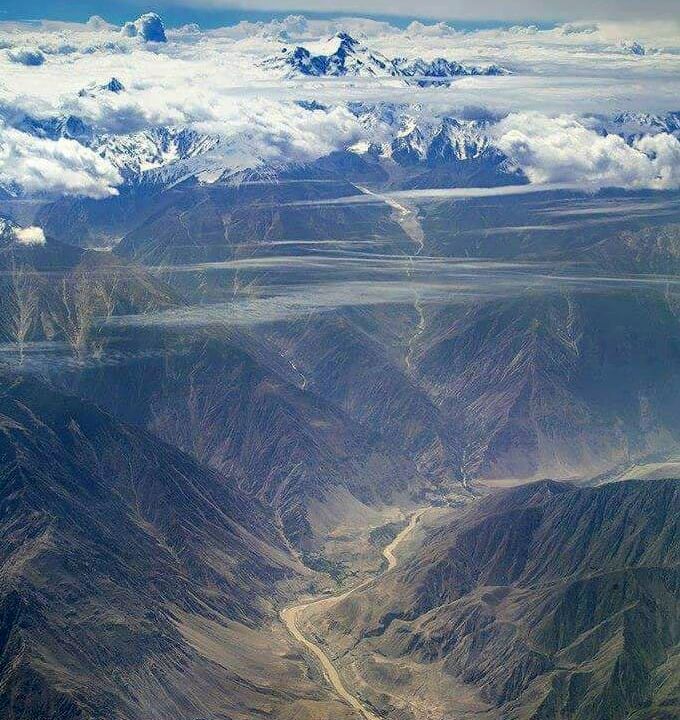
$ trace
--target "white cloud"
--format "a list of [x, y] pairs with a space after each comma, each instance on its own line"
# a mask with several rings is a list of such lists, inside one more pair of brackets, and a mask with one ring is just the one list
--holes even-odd
[[629, 145], [618, 134], [603, 135], [587, 127], [574, 116], [550, 117], [536, 113], [515, 113], [500, 121], [495, 128], [495, 145], [522, 169], [533, 183], [566, 184], [592, 188], [613, 187], [668, 189], [680, 187], [680, 140], [666, 133], [643, 138]]
[[599, 29], [598, 24], [592, 23], [565, 23], [559, 27], [561, 31], [564, 35], [587, 34], [595, 34]]
[[121, 29], [121, 34], [125, 37], [135, 37], [139, 34], [136, 26], [134, 22], [130, 21], [125, 22]]
[[655, 135], [642, 137], [634, 142], [635, 149], [643, 153], [648, 157], [656, 172], [656, 179], [650, 186], [662, 189], [680, 188], [680, 141], [674, 136], [667, 133], [660, 133]]
[[14, 235], [17, 243], [26, 246], [41, 246], [46, 244], [46, 240], [44, 232], [42, 228], [35, 226], [30, 226], [22, 228], [18, 227], [14, 229]]
[[[299, 98], [328, 92], [328, 99], [375, 100], [409, 99], [424, 103], [489, 105], [499, 112], [531, 109], [552, 114], [572, 108], [575, 113], [632, 110], [658, 112], [676, 109], [680, 80], [680, 34], [671, 23], [644, 22], [633, 25], [583, 24], [540, 30], [533, 26], [460, 32], [442, 23], [412, 23], [404, 31], [384, 22], [353, 18], [314, 20], [294, 16], [269, 23], [241, 23], [234, 27], [195, 33], [168, 29], [168, 44], [148, 43], [120, 36], [119, 29], [102, 24], [26, 26], [0, 25], [0, 46], [38, 48], [49, 59], [39, 71], [7, 62], [6, 53], [0, 53], [0, 90], [6, 104], [18, 104], [30, 111], [32, 106], [49, 103], [56, 109], [71, 101], [85, 84], [106, 82], [113, 76], [120, 78], [129, 91], [117, 104], [100, 97], [101, 111], [90, 107], [92, 120], [106, 131], [120, 132], [122, 124], [140, 122], [160, 123], [198, 115], [196, 95], [205, 103], [204, 114], [226, 95]], [[279, 52], [282, 42], [311, 44], [343, 29], [361, 37], [370, 47], [388, 56], [422, 57], [428, 61], [440, 56], [470, 64], [495, 63], [515, 71], [509, 78], [473, 78], [457, 83], [451, 91], [407, 89], [391, 81], [363, 83], [340, 79], [330, 84], [282, 83], [273, 71], [264, 72], [258, 63], [265, 57]], [[640, 57], [623, 50], [635, 42], [660, 51]]]
[[0, 125], [0, 185], [20, 189], [28, 193], [53, 193], [71, 195], [81, 195], [97, 198], [102, 198], [117, 194], [116, 186], [123, 181], [112, 165], [89, 149], [72, 140], [62, 139], [54, 141], [34, 137], [28, 134]]
[[161, 19], [156, 13], [145, 13], [133, 22], [129, 21], [124, 24], [121, 29], [121, 34], [125, 37], [139, 37], [148, 42], [158, 42], [165, 43], [167, 40], [165, 32], [165, 28]]
[[144, 14], [137, 19], [134, 24], [140, 36], [147, 42], [165, 42], [167, 40], [163, 23], [160, 17], [155, 13], [150, 12]]
[[405, 31], [407, 35], [426, 37], [445, 37], [455, 35], [456, 33], [455, 29], [451, 26], [444, 22], [439, 22], [431, 24], [425, 24], [419, 21], [412, 21], [407, 27]]
[[228, 165], [234, 168], [252, 167], [263, 162], [272, 163], [301, 162], [312, 160], [355, 142], [363, 136], [363, 130], [356, 117], [343, 107], [339, 106], [326, 110], [306, 110], [293, 103], [284, 103], [260, 99], [221, 102], [215, 109], [214, 118], [196, 125], [197, 129], [224, 138], [221, 150]]
[[92, 15], [86, 23], [86, 26], [91, 29], [97, 31], [106, 30], [110, 30], [114, 28], [114, 26], [107, 22], [105, 19], [98, 15]]

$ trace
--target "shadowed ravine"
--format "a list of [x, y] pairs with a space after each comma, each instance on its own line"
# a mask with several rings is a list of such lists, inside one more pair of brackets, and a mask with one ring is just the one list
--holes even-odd
[[[373, 582], [374, 578], [369, 578], [349, 589], [331, 597], [325, 596], [293, 606], [288, 607], [281, 611], [280, 617], [287, 630], [297, 642], [301, 644], [315, 656], [324, 676], [337, 694], [341, 699], [359, 712], [367, 720], [379, 720], [378, 716], [365, 706], [363, 702], [345, 686], [332, 661], [320, 645], [306, 637], [299, 627], [299, 618], [311, 608], [328, 610], [338, 603]], [[391, 570], [397, 565], [397, 558], [394, 553], [397, 547], [412, 533], [420, 519], [430, 508], [420, 508], [412, 514], [407, 526], [383, 549], [382, 553], [387, 562], [387, 567], [384, 572]]]

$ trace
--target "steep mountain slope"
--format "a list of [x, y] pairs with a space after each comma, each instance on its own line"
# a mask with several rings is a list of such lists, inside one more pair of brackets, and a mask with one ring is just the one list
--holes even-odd
[[[214, 713], [241, 718], [286, 704], [308, 692], [294, 663], [277, 656], [289, 651], [273, 634], [269, 670], [264, 658], [257, 673], [252, 666], [259, 629], [271, 624], [278, 581], [294, 577], [294, 564], [281, 541], [268, 511], [236, 490], [231, 479], [198, 465], [193, 459], [142, 430], [121, 423], [91, 405], [33, 380], [4, 377], [0, 403], [1, 573], [0, 714], [9, 720], [42, 717], [87, 718], [193, 718]], [[220, 634], [242, 647], [242, 657], [215, 654], [210, 648]], [[266, 674], [290, 673], [290, 687], [283, 692], [266, 687]]]
[[348, 149], [371, 162], [382, 164], [389, 173], [390, 186], [395, 189], [462, 187], [487, 187], [527, 183], [527, 178], [494, 145], [491, 137], [493, 119], [483, 116], [470, 118], [433, 115], [417, 106], [386, 104], [356, 103], [348, 106], [365, 128], [369, 139]]
[[413, 359], [414, 369], [436, 406], [462, 436], [460, 440], [465, 449], [463, 476], [505, 478], [575, 477], [594, 475], [631, 457], [644, 455], [679, 442], [675, 419], [680, 408], [680, 324], [675, 301], [664, 293], [645, 290], [600, 292], [589, 290], [544, 293], [527, 291], [514, 298], [486, 301], [464, 310], [449, 306], [426, 307], [427, 324]]
[[[153, 223], [123, 241], [115, 253], [164, 262], [227, 258], [242, 260], [223, 268], [199, 267], [162, 275], [191, 303], [228, 303], [209, 311], [229, 323], [232, 301], [235, 320], [265, 313], [250, 331], [267, 349], [263, 363], [299, 386], [304, 375], [304, 390], [401, 450], [429, 480], [447, 487], [463, 478], [496, 481], [598, 475], [610, 468], [677, 445], [680, 400], [678, 299], [675, 286], [620, 274], [672, 270], [674, 228], [646, 196], [604, 198], [599, 204], [582, 196], [559, 195], [523, 200], [497, 198], [448, 204], [462, 225], [447, 228], [443, 214], [433, 239], [428, 221], [442, 206], [421, 206], [417, 212], [425, 230], [423, 254], [478, 252], [551, 260], [551, 265], [509, 267], [499, 286], [491, 265], [432, 264], [431, 258], [407, 257], [418, 249], [399, 223], [399, 210], [369, 196], [372, 204], [323, 205], [351, 188], [344, 182], [291, 181], [202, 187], [196, 203], [195, 188], [178, 188]], [[504, 213], [517, 222], [523, 214], [591, 217], [596, 212], [618, 220], [587, 231], [527, 231], [509, 244], [493, 231]], [[270, 295], [286, 307], [291, 289], [308, 310], [276, 323], [264, 322]], [[356, 280], [386, 287], [385, 303], [365, 306], [347, 291]], [[480, 247], [467, 230], [475, 219], [488, 223], [488, 243]], [[316, 310], [314, 298], [336, 297], [351, 307]], [[623, 206], [641, 214], [635, 221], [617, 218]], [[284, 357], [293, 361], [297, 371], [285, 370]], [[187, 226], [182, 232], [169, 221], [173, 217]], [[144, 342], [134, 342], [134, 352], [145, 353]], [[379, 255], [389, 248], [394, 256], [383, 261]], [[305, 203], [320, 192], [319, 205]], [[621, 231], [626, 224], [648, 229]], [[391, 302], [393, 287], [402, 298]]]
[[[2, 349], [11, 352], [13, 346], [22, 356], [26, 345], [32, 342], [55, 341], [77, 355], [103, 349], [101, 323], [116, 314], [150, 311], [173, 306], [181, 303], [178, 293], [140, 267], [107, 253], [92, 252], [60, 242], [49, 236], [45, 237], [40, 228], [21, 229], [15, 224], [4, 220], [4, 230], [0, 234], [0, 339], [9, 345]], [[35, 235], [40, 241], [27, 243], [19, 239], [22, 232]]]
[[327, 201], [358, 194], [357, 189], [341, 176], [318, 170], [294, 167], [282, 170], [271, 178], [243, 178], [203, 187], [189, 183], [174, 189], [170, 195], [163, 196], [154, 212], [136, 228], [124, 236], [114, 251], [120, 256], [151, 264], [164, 264], [218, 261], [264, 254], [280, 254], [283, 250], [306, 255], [306, 243], [316, 241], [364, 246], [370, 251], [373, 246], [389, 241], [398, 247], [407, 247], [410, 241], [392, 217], [390, 209], [383, 205], [359, 206], [348, 204], [323, 204]]
[[26, 265], [40, 271], [59, 271], [72, 269], [84, 256], [83, 250], [79, 247], [61, 242], [51, 237], [45, 238], [44, 233], [39, 233], [36, 238], [27, 242], [21, 238], [21, 231], [26, 230], [10, 218], [0, 216], [0, 269], [6, 271], [16, 267]]
[[649, 227], [638, 230], [628, 230], [617, 233], [605, 238], [587, 250], [584, 254], [595, 263], [620, 273], [649, 273], [663, 275], [680, 275], [680, 224], [672, 223]]
[[424, 485], [413, 463], [393, 441], [382, 436], [377, 428], [361, 426], [323, 397], [303, 390], [307, 380], [274, 349], [237, 335], [225, 339], [219, 330], [189, 334], [147, 330], [141, 333], [132, 331], [116, 347], [127, 359], [112, 366], [101, 366], [63, 373], [59, 381], [100, 402], [118, 416], [144, 427], [195, 457], [202, 464], [231, 475], [242, 491], [271, 507], [282, 537], [298, 551], [336, 563], [341, 573], [355, 552], [355, 563], [379, 562], [376, 547], [362, 547], [359, 541], [366, 533], [358, 519], [369, 519], [369, 524], [380, 524], [382, 516], [390, 520], [397, 513], [392, 505], [409, 502], [409, 497]]
[[[117, 168], [128, 182], [134, 183], [155, 182], [169, 184], [172, 180], [182, 177], [183, 162], [215, 150], [219, 144], [219, 138], [197, 132], [188, 128], [159, 127], [124, 135], [100, 135], [89, 145], [92, 149]], [[155, 177], [154, 172], [173, 164], [177, 166], [172, 173]]]
[[408, 351], [408, 338], [413, 314], [400, 306], [387, 305], [376, 310], [369, 308], [354, 308], [327, 313], [298, 322], [275, 325], [267, 329], [267, 335], [285, 354], [295, 358], [296, 364], [308, 380], [310, 390], [329, 400], [363, 425], [378, 431], [414, 460], [419, 471], [428, 476], [433, 483], [445, 486], [459, 480], [458, 470], [461, 447], [455, 429], [443, 419], [437, 406], [423, 389], [409, 377], [405, 356]]
[[[680, 481], [671, 480], [655, 482], [625, 482], [587, 490], [547, 481], [504, 492], [480, 501], [452, 522], [436, 531], [415, 558], [333, 609], [332, 617], [318, 616], [308, 630], [331, 638], [331, 645], [355, 686], [389, 717], [425, 717], [419, 709], [430, 699], [435, 717], [445, 717], [462, 697], [468, 697], [467, 708], [457, 705], [458, 717], [612, 719], [674, 717], [678, 710], [677, 664], [680, 653], [678, 626]], [[417, 683], [424, 673], [436, 677], [436, 682]]]
[[589, 250], [604, 241], [611, 243], [622, 233], [638, 232], [647, 228], [679, 222], [680, 214], [674, 193], [625, 192], [612, 190], [598, 195], [596, 200], [591, 194], [557, 191], [506, 198], [502, 197], [439, 199], [418, 204], [419, 216], [426, 239], [426, 247], [430, 254], [451, 257], [521, 258], [527, 260], [558, 260], [569, 263], [598, 260]]
[[[187, 176], [196, 175], [207, 169], [213, 169], [216, 163], [220, 168], [220, 159], [211, 162], [210, 158], [219, 158], [220, 137], [196, 130], [190, 127], [167, 125], [155, 125], [146, 129], [126, 131], [122, 129], [116, 132], [99, 130], [87, 120], [68, 112], [62, 114], [43, 117], [34, 116], [4, 107], [0, 107], [0, 119], [23, 133], [42, 139], [57, 141], [62, 139], [74, 141], [90, 149], [109, 163], [121, 175], [123, 188], [151, 189], [168, 187]], [[97, 102], [102, 94], [122, 94], [126, 90], [116, 78], [112, 78], [107, 84], [81, 90], [78, 96], [90, 98]], [[23, 195], [23, 188], [16, 186], [7, 189], [14, 195]], [[222, 166], [225, 170], [225, 161], [221, 157]]]
[[[454, 271], [450, 299], [427, 299], [428, 286], [413, 285], [413, 304], [386, 303], [379, 307], [343, 308], [293, 322], [280, 322], [261, 332], [291, 359], [307, 381], [307, 388], [337, 405], [363, 425], [376, 429], [414, 459], [420, 471], [444, 486], [470, 480], [501, 482], [524, 479], [592, 477], [610, 468], [679, 445], [677, 419], [680, 408], [680, 327], [677, 295], [672, 288], [599, 286], [593, 281], [560, 286], [556, 279], [534, 285], [530, 275], [501, 280], [515, 285], [504, 293], [497, 279], [464, 265], [461, 278], [471, 289], [459, 291]], [[486, 290], [490, 295], [469, 299], [463, 295]]]
[[644, 135], [663, 132], [680, 136], [680, 112], [676, 111], [662, 114], [631, 112], [617, 113], [611, 120], [611, 125], [607, 128], [622, 135], [627, 139], [638, 138]]

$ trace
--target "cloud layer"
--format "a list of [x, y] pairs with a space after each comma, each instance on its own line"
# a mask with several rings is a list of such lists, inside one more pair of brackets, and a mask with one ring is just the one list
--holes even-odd
[[[255, 164], [310, 160], [361, 140], [375, 141], [380, 128], [367, 129], [347, 107], [352, 102], [410, 104], [423, 116], [464, 115], [473, 111], [504, 119], [492, 132], [492, 141], [535, 182], [665, 188], [678, 186], [678, 140], [668, 133], [626, 142], [616, 135], [605, 135], [589, 123], [588, 116], [622, 112], [662, 113], [680, 109], [680, 31], [670, 22], [615, 23], [606, 3], [587, 3], [611, 19], [605, 22], [579, 21], [578, 2], [570, 6], [575, 21], [542, 30], [531, 24], [461, 33], [449, 24], [414, 22], [401, 30], [385, 22], [355, 18], [313, 20], [296, 15], [267, 23], [246, 23], [202, 33], [196, 26], [163, 29], [152, 14], [120, 28], [98, 17], [83, 25], [49, 22], [40, 24], [0, 23], [0, 138], [0, 185], [31, 193], [47, 192], [109, 197], [122, 182], [120, 167], [100, 155], [102, 142], [89, 148], [71, 138], [27, 131], [26, 117], [42, 126], [74, 117], [78, 132], [126, 148], [149, 139], [132, 133], [151, 133], [165, 127], [186, 128], [218, 138], [220, 159], [234, 170]], [[313, 49], [327, 46], [329, 35], [345, 29], [379, 54], [431, 61], [439, 57], [473, 65], [497, 64], [512, 69], [510, 77], [463, 77], [448, 88], [412, 88], [393, 78], [288, 78], [263, 64], [263, 60], [299, 43]], [[432, 15], [452, 13], [450, 2], [427, 5]], [[537, 4], [512, 4], [515, 11], [537, 17]], [[172, 155], [167, 148], [155, 159], [151, 148], [147, 165], [154, 166]], [[122, 81], [122, 92], [106, 90], [112, 76]], [[314, 99], [325, 107], [303, 109], [297, 101]], [[389, 7], [406, 12], [406, 4]]]
[[0, 125], [0, 185], [20, 188], [27, 193], [40, 193], [45, 192], [70, 195], [83, 195], [95, 198], [102, 198], [117, 194], [116, 186], [122, 182], [122, 178], [111, 164], [92, 151], [73, 140], [61, 138], [55, 141], [40, 138]]
[[573, 116], [548, 117], [537, 113], [517, 113], [509, 116], [498, 123], [494, 129], [495, 142], [498, 148], [523, 169], [533, 183], [565, 183], [596, 188], [610, 186], [636, 188], [670, 189], [680, 187], [680, 141], [672, 135], [663, 133], [638, 139], [629, 144], [620, 136], [613, 134], [603, 135], [587, 127]]
[[17, 243], [26, 246], [41, 246], [46, 244], [46, 238], [42, 228], [35, 226], [29, 226], [22, 228], [16, 228], [14, 231], [14, 235]]

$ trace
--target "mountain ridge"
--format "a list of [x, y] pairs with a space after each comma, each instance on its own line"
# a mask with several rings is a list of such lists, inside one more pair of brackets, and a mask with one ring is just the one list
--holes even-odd
[[[437, 58], [430, 62], [418, 58], [411, 60], [401, 57], [390, 59], [379, 53], [371, 50], [346, 32], [339, 32], [327, 41], [327, 54], [317, 54], [303, 46], [296, 46], [292, 49], [282, 47], [279, 55], [265, 59], [261, 64], [266, 68], [286, 70], [290, 76], [339, 77], [394, 77], [424, 87], [435, 85], [450, 85], [452, 78], [477, 75], [494, 76], [511, 74], [509, 70], [494, 64], [483, 66], [466, 65], [443, 58]], [[334, 49], [330, 48], [333, 44], [338, 46]]]
[[[378, 689], [388, 679], [373, 656], [382, 655], [395, 672], [410, 663], [437, 675], [437, 696], [430, 698], [441, 707], [454, 707], [456, 693], [475, 693], [476, 701], [460, 711], [460, 717], [497, 717], [539, 720], [568, 717], [604, 719], [670, 717], [678, 705], [670, 674], [680, 652], [680, 638], [677, 632], [677, 593], [680, 581], [677, 509], [680, 505], [680, 481], [627, 481], [591, 489], [544, 481], [490, 495], [432, 533], [415, 558], [334, 608], [334, 618], [319, 614], [310, 620], [317, 633], [327, 635], [346, 672], [360, 684], [376, 682], [379, 687], [367, 695], [390, 719], [401, 715]], [[408, 708], [409, 681], [398, 694]]]
[[278, 608], [296, 586], [312, 575], [289, 552], [276, 527], [271, 510], [237, 489], [233, 479], [199, 464], [183, 452], [138, 427], [123, 423], [94, 405], [37, 379], [4, 373], [0, 397], [0, 536], [2, 540], [0, 583], [0, 715], [8, 720], [54, 717], [82, 720], [116, 717], [125, 720], [224, 716], [242, 720], [264, 713], [305, 718], [349, 718], [342, 706], [306, 675], [304, 660], [278, 626]]

